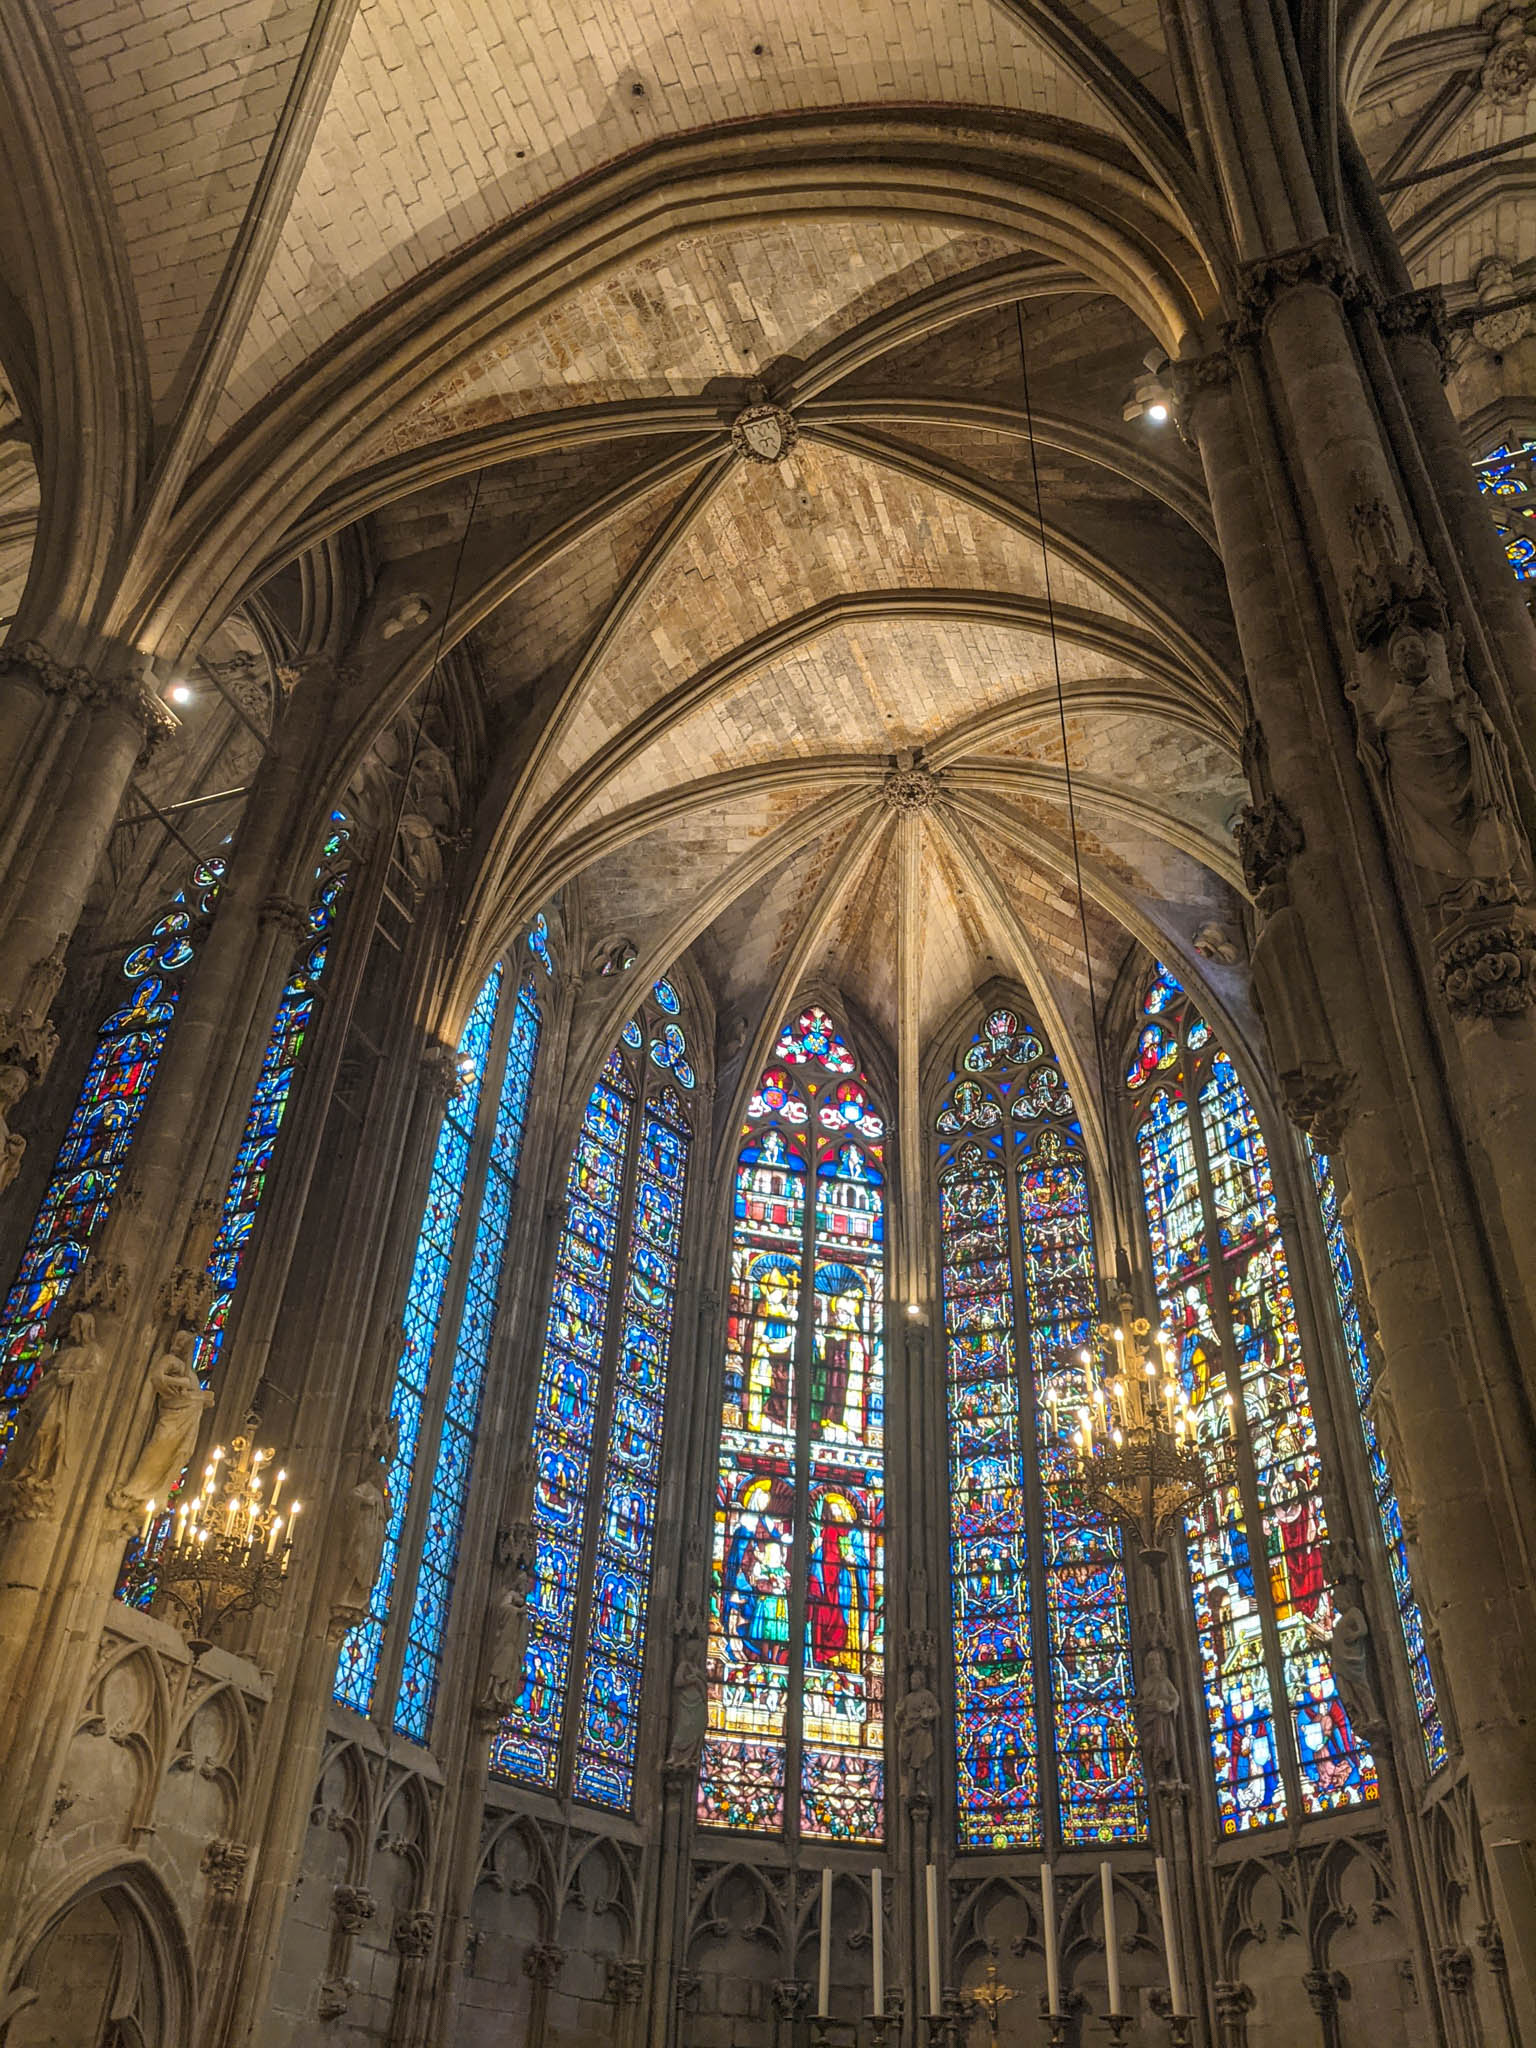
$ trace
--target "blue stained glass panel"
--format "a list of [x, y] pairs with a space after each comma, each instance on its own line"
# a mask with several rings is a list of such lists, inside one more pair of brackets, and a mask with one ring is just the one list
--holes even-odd
[[500, 1296], [516, 1178], [541, 1032], [541, 1012], [531, 984], [522, 984], [515, 1003], [486, 1176], [431, 1491], [395, 1716], [396, 1731], [424, 1743], [430, 1732], [472, 1468], [489, 1347]]
[[346, 1634], [341, 1646], [334, 1689], [336, 1700], [364, 1715], [371, 1709], [379, 1656], [399, 1566], [400, 1543], [420, 1442], [424, 1407], [469, 1160], [469, 1153], [503, 973], [498, 963], [481, 988], [457, 1048], [466, 1078], [462, 1092], [448, 1104], [440, 1126], [403, 1318], [405, 1342], [391, 1398], [391, 1414], [398, 1431], [398, 1444], [388, 1479], [391, 1506], [380, 1567], [366, 1619]]
[[586, 1650], [586, 1675], [577, 1730], [575, 1785], [577, 1796], [626, 1811], [633, 1804], [633, 1771], [637, 1741], [666, 1386], [688, 1165], [689, 1131], [675, 1090], [663, 1088], [646, 1103], [641, 1123], [627, 1262], [620, 1297], [623, 1319], [598, 1511], [595, 1588]]
[[615, 1053], [590, 1094], [567, 1175], [565, 1220], [558, 1246], [533, 1423], [535, 1559], [524, 1688], [493, 1740], [491, 1769], [553, 1790], [557, 1783], [571, 1661], [576, 1574], [585, 1532], [597, 1389], [616, 1253], [624, 1155], [635, 1104], [632, 1083]]
[[1427, 1649], [1422, 1615], [1414, 1591], [1400, 1511], [1378, 1434], [1372, 1403], [1373, 1379], [1355, 1287], [1353, 1269], [1336, 1186], [1328, 1158], [1309, 1144], [1307, 1149], [1322, 1218], [1338, 1312], [1348, 1357], [1373, 1493], [1407, 1657], [1408, 1672], [1427, 1763], [1432, 1773], [1448, 1760], [1449, 1751]]

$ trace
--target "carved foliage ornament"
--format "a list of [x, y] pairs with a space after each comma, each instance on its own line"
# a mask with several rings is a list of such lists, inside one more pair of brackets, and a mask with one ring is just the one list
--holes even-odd
[[893, 765], [883, 778], [881, 793], [883, 802], [893, 810], [915, 812], [931, 809], [939, 798], [941, 776], [924, 764], [918, 756], [904, 750], [895, 756]]
[[1490, 100], [1500, 108], [1522, 108], [1536, 85], [1536, 41], [1527, 28], [1528, 10], [1523, 0], [1502, 0], [1482, 15], [1482, 24], [1492, 30], [1491, 45], [1480, 74], [1480, 85]]
[[1536, 1000], [1536, 935], [1518, 913], [1496, 907], [1482, 914], [1465, 917], [1438, 944], [1438, 974], [1441, 991], [1453, 1014], [1469, 1019], [1494, 1020], [1522, 1015]]
[[429, 1910], [421, 1909], [401, 1914], [396, 1921], [393, 1931], [393, 1943], [398, 1953], [405, 1959], [420, 1959], [430, 1952], [435, 1931], [435, 1915]]
[[219, 1897], [231, 1898], [238, 1892], [251, 1853], [248, 1845], [224, 1838], [215, 1838], [206, 1845], [201, 1860], [201, 1870], [209, 1878], [211, 1890]]

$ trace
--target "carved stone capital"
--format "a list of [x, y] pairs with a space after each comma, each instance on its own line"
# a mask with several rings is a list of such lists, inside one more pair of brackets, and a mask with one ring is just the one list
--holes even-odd
[[552, 1943], [536, 1943], [526, 1951], [523, 1960], [524, 1973], [535, 1983], [548, 1987], [554, 1985], [566, 1960], [566, 1949]]
[[422, 1053], [422, 1064], [428, 1079], [428, 1084], [444, 1105], [462, 1092], [463, 1082], [456, 1049], [441, 1041], [433, 1040]]
[[258, 911], [258, 923], [263, 928], [272, 928], [296, 944], [310, 932], [309, 915], [306, 907], [289, 897], [275, 895], [264, 900]]
[[1219, 348], [1201, 355], [1170, 362], [1162, 374], [1164, 383], [1172, 396], [1174, 422], [1184, 442], [1193, 448], [1197, 441], [1194, 425], [1194, 414], [1201, 397], [1207, 393], [1229, 389], [1236, 368], [1230, 349]]
[[435, 1935], [435, 1915], [431, 1910], [420, 1909], [401, 1914], [397, 1917], [392, 1934], [393, 1945], [399, 1954], [405, 1959], [420, 1959], [430, 1952]]
[[87, 668], [58, 663], [41, 642], [28, 640], [6, 644], [0, 648], [0, 680], [17, 679], [47, 695], [71, 699], [77, 703], [87, 703], [95, 693], [95, 679]]
[[1448, 373], [1450, 366], [1450, 331], [1447, 325], [1443, 290], [1438, 286], [1407, 291], [1383, 300], [1378, 312], [1378, 323], [1383, 334], [1389, 338], [1406, 337], [1422, 339], [1434, 349], [1440, 360], [1442, 378]]
[[97, 705], [122, 711], [139, 727], [143, 742], [138, 757], [139, 766], [147, 764], [161, 747], [180, 730], [180, 723], [155, 689], [142, 669], [130, 668], [97, 677], [92, 698]]
[[1346, 304], [1359, 300], [1362, 283], [1349, 261], [1341, 239], [1331, 236], [1244, 265], [1239, 277], [1236, 318], [1228, 325], [1226, 336], [1228, 346], [1248, 346], [1260, 340], [1266, 320], [1280, 298], [1295, 287], [1314, 286], [1328, 290]]
[[697, 2003], [702, 1986], [702, 1977], [700, 1972], [688, 1968], [677, 1971], [674, 1982], [674, 1999], [676, 2008], [680, 2013], [692, 2011]]
[[771, 1997], [775, 2012], [782, 2020], [793, 2021], [804, 2015], [809, 2009], [812, 1987], [808, 1981], [781, 1978], [774, 1981], [771, 1988]]
[[1212, 1999], [1218, 2021], [1225, 2026], [1242, 2019], [1254, 2005], [1254, 1995], [1249, 1986], [1239, 1981], [1218, 1981], [1212, 1985]]
[[1356, 1077], [1341, 1068], [1309, 1065], [1279, 1076], [1285, 1109], [1291, 1121], [1311, 1138], [1318, 1150], [1329, 1155], [1337, 1150], [1349, 1122]]
[[317, 2015], [320, 2020], [328, 2021], [340, 2018], [348, 2011], [351, 1998], [359, 1988], [355, 1981], [344, 1977], [328, 1977], [321, 1980], [318, 1988]]
[[1521, 1016], [1536, 1002], [1536, 935], [1524, 910], [1510, 902], [1472, 911], [1457, 919], [1438, 935], [1436, 947], [1440, 991], [1453, 1015], [1461, 1020], [1497, 1020]]
[[214, 1838], [206, 1844], [199, 1866], [210, 1882], [210, 1888], [218, 1897], [231, 1898], [239, 1891], [251, 1853], [248, 1845], [225, 1838]]
[[1452, 1945], [1437, 1949], [1435, 1957], [1435, 1965], [1441, 1984], [1448, 1993], [1460, 1997], [1467, 1995], [1471, 1988], [1475, 1961], [1471, 1949], [1462, 1945]]
[[335, 1886], [332, 1896], [332, 1921], [337, 1930], [345, 1934], [355, 1934], [373, 1917], [376, 1910], [376, 1902], [372, 1893], [362, 1888], [343, 1884]]
[[210, 1275], [201, 1268], [178, 1267], [167, 1278], [160, 1289], [157, 1304], [161, 1317], [182, 1329], [200, 1334], [206, 1324], [214, 1300], [214, 1283]]
[[1291, 861], [1305, 846], [1301, 825], [1280, 798], [1271, 796], [1243, 808], [1233, 828], [1246, 884], [1257, 907], [1267, 915], [1289, 903], [1288, 872]]
[[635, 2005], [639, 2000], [645, 1983], [646, 1966], [643, 1960], [633, 1958], [611, 1959], [607, 1961], [605, 1996], [608, 2002], [621, 2006]]
[[1302, 1982], [1314, 2011], [1321, 2018], [1328, 2018], [1336, 2012], [1339, 2001], [1349, 1995], [1349, 1984], [1343, 1973], [1335, 1969], [1309, 1971], [1303, 1974]]

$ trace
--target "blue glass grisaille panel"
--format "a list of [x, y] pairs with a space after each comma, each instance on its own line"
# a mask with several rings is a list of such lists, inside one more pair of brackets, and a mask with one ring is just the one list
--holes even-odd
[[523, 983], [516, 1000], [484, 1188], [431, 1491], [395, 1717], [396, 1731], [422, 1743], [429, 1736], [471, 1476], [489, 1346], [500, 1296], [516, 1176], [541, 1031], [540, 1009], [531, 984]]
[[535, 1572], [523, 1692], [493, 1739], [491, 1769], [553, 1790], [557, 1786], [572, 1657], [577, 1575], [583, 1546], [597, 1422], [604, 1341], [617, 1254], [624, 1159], [634, 1107], [633, 1089], [621, 1061], [611, 1055], [588, 1101], [567, 1174], [565, 1223], [560, 1236], [533, 1419]]
[[469, 1162], [470, 1147], [503, 973], [499, 964], [484, 983], [457, 1048], [468, 1075], [461, 1094], [447, 1106], [440, 1127], [404, 1313], [405, 1344], [392, 1393], [390, 1413], [398, 1429], [398, 1445], [388, 1478], [391, 1507], [381, 1563], [367, 1618], [343, 1638], [334, 1690], [336, 1700], [362, 1714], [370, 1712], [380, 1651], [399, 1567], [400, 1541], [420, 1444], [424, 1406]]
[[641, 1125], [628, 1254], [620, 1298], [621, 1332], [598, 1512], [595, 1585], [588, 1627], [583, 1690], [578, 1720], [574, 1788], [577, 1797], [621, 1811], [631, 1808], [644, 1659], [666, 1387], [688, 1166], [689, 1129], [675, 1091], [665, 1086], [646, 1103]]

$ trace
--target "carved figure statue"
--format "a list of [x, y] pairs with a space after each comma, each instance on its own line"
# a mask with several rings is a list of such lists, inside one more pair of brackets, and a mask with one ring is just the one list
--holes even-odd
[[148, 1377], [158, 1408], [151, 1434], [127, 1480], [114, 1491], [112, 1505], [126, 1511], [141, 1511], [148, 1499], [163, 1503], [193, 1455], [203, 1412], [212, 1404], [215, 1395], [201, 1386], [191, 1360], [198, 1336], [191, 1330], [176, 1331], [169, 1349], [154, 1361]]
[[1181, 1698], [1169, 1675], [1166, 1650], [1154, 1643], [1145, 1653], [1141, 1681], [1136, 1694], [1145, 1756], [1155, 1782], [1166, 1780], [1177, 1775], [1176, 1725], [1181, 1705]]
[[1379, 783], [1404, 855], [1425, 877], [1428, 900], [1458, 911], [1526, 894], [1530, 879], [1529, 849], [1517, 819], [1506, 749], [1462, 668], [1458, 635], [1449, 648], [1443, 635], [1403, 622], [1389, 635], [1384, 656], [1362, 660], [1350, 687], [1357, 714], [1360, 753]]
[[534, 1577], [520, 1557], [502, 1570], [500, 1587], [493, 1602], [487, 1641], [486, 1673], [480, 1703], [485, 1718], [496, 1722], [512, 1709], [522, 1690], [530, 1624], [528, 1597]]
[[939, 1702], [928, 1684], [926, 1669], [914, 1664], [908, 1690], [897, 1710], [895, 1716], [900, 1780], [903, 1794], [910, 1797], [928, 1788], [935, 1746], [934, 1731], [939, 1718]]
[[1385, 1721], [1369, 1668], [1369, 1628], [1365, 1614], [1358, 1604], [1346, 1604], [1339, 1609], [1329, 1639], [1329, 1658], [1338, 1695], [1356, 1733], [1368, 1737], [1381, 1734]]
[[707, 1675], [703, 1663], [690, 1648], [680, 1657], [674, 1673], [669, 1747], [665, 1762], [666, 1771], [688, 1772], [696, 1768], [701, 1754], [707, 1726]]
[[25, 1069], [11, 1060], [0, 1065], [0, 1194], [16, 1179], [26, 1147], [26, 1139], [10, 1129], [9, 1115], [26, 1091], [30, 1079]]
[[368, 1612], [371, 1595], [380, 1568], [392, 1504], [388, 1478], [398, 1447], [398, 1426], [392, 1417], [373, 1426], [362, 1454], [361, 1476], [342, 1501], [335, 1587], [332, 1600], [332, 1627], [354, 1627]]
[[14, 1436], [0, 1478], [0, 1521], [35, 1519], [48, 1513], [54, 1504], [55, 1479], [70, 1461], [75, 1447], [74, 1387], [97, 1370], [103, 1353], [95, 1337], [95, 1318], [89, 1312], [77, 1312], [69, 1318], [68, 1342], [56, 1350], [21, 1407]]

